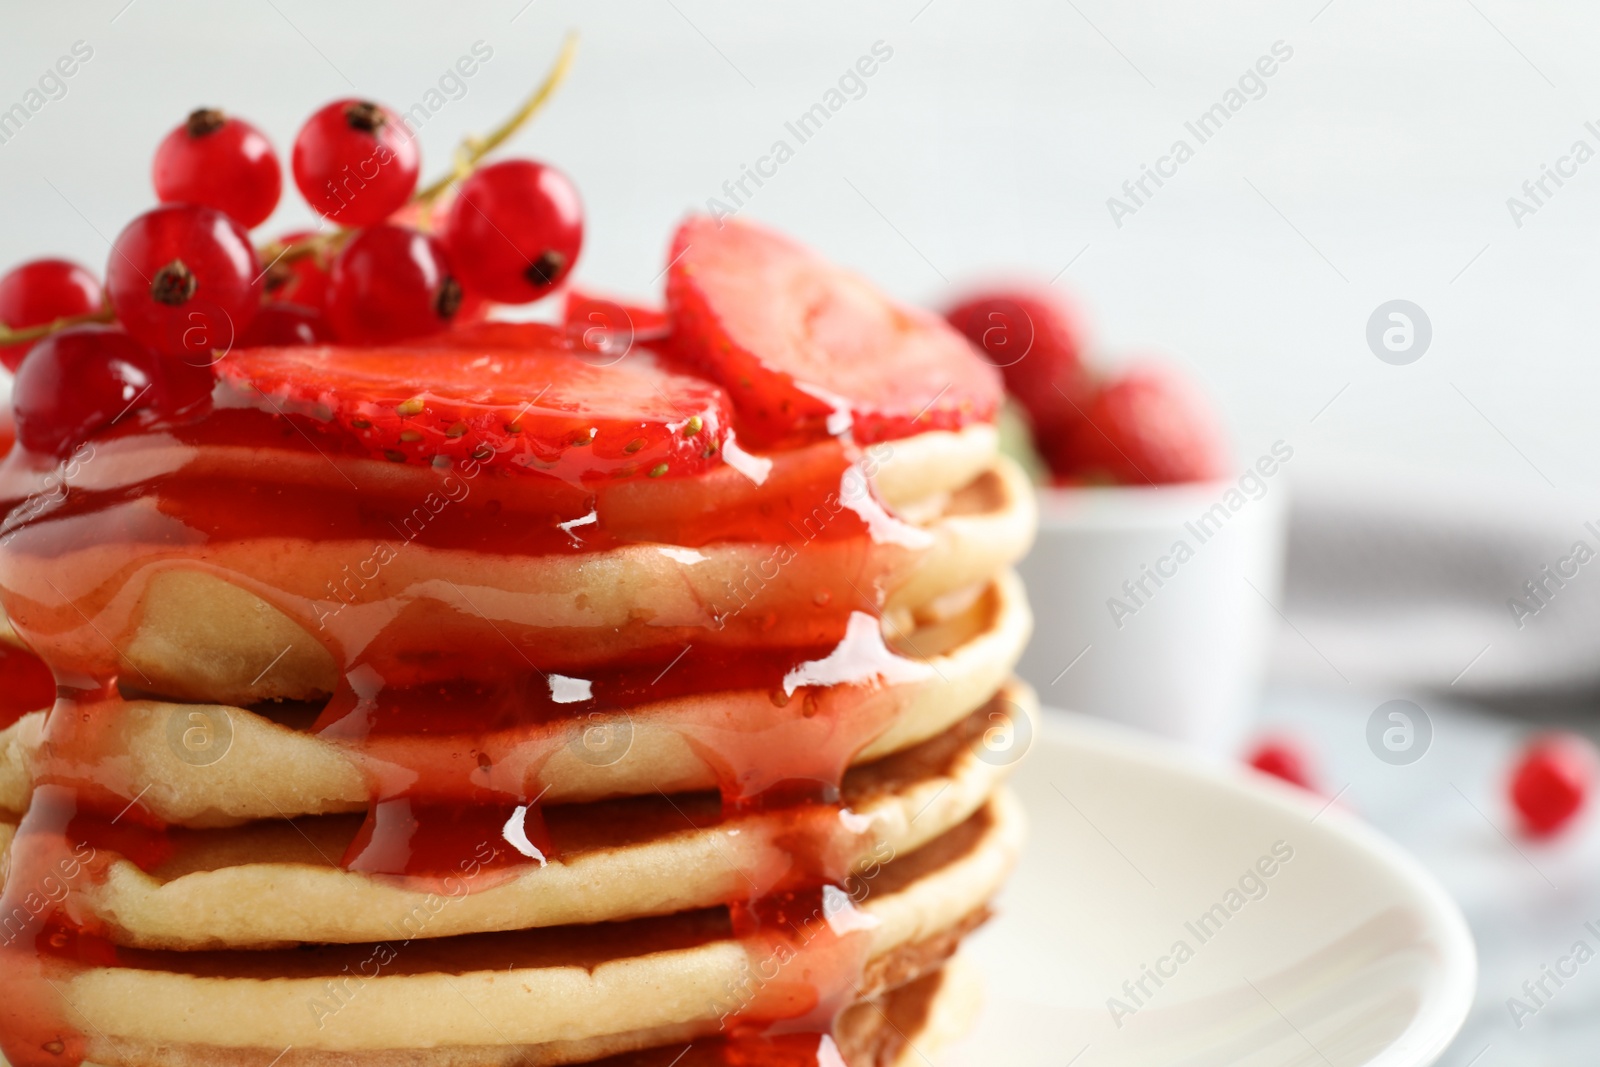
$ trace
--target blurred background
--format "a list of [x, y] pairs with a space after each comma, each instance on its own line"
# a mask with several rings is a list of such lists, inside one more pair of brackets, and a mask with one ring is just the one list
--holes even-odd
[[[153, 203], [147, 168], [154, 143], [197, 105], [221, 106], [249, 117], [285, 149], [306, 114], [331, 97], [362, 95], [420, 113], [426, 177], [442, 171], [461, 136], [492, 127], [541, 77], [569, 28], [583, 32], [580, 61], [560, 96], [515, 145], [568, 171], [586, 198], [588, 231], [579, 281], [624, 296], [656, 294], [671, 228], [686, 211], [728, 209], [790, 232], [906, 299], [939, 307], [964, 286], [998, 277], [1050, 283], [1084, 311], [1091, 350], [1107, 365], [1154, 354], [1201, 384], [1227, 421], [1240, 470], [1281, 440], [1294, 449], [1271, 499], [1288, 512], [1285, 582], [1265, 588], [1268, 684], [1241, 699], [1241, 743], [1269, 731], [1294, 737], [1315, 759], [1321, 787], [1412, 848], [1464, 903], [1484, 956], [1480, 1006], [1447, 1064], [1589, 1063], [1600, 1026], [1600, 978], [1587, 975], [1522, 1030], [1512, 1025], [1505, 1002], [1600, 911], [1600, 841], [1588, 821], [1550, 845], [1518, 842], [1503, 793], [1510, 760], [1535, 724], [1590, 730], [1600, 666], [1600, 564], [1582, 569], [1521, 619], [1509, 604], [1580, 541], [1600, 550], [1600, 469], [1593, 447], [1600, 364], [1594, 357], [1600, 192], [1599, 9], [1542, 0], [1317, 0], [1179, 5], [1109, 0], [764, 4], [678, 0], [338, 4], [269, 0], [227, 6], [175, 0], [13, 6], [0, 42], [0, 265], [51, 253], [99, 267], [122, 224]], [[1374, 760], [1364, 730], [1373, 709], [1402, 697], [1427, 711], [1432, 750], [1405, 767]], [[1370, 318], [1395, 299], [1414, 303], [1432, 339], [1408, 364], [1381, 360], [1367, 338]], [[834, 90], [846, 99], [803, 143], [788, 126]], [[1202, 141], [1187, 127], [1235, 89], [1244, 103]], [[1182, 138], [1194, 150], [1161, 185], [1132, 186]], [[782, 138], [794, 151], [770, 176], [736, 185]], [[266, 232], [300, 228], [313, 219], [288, 196]], [[1043, 649], [1064, 667], [1084, 641], [1042, 633]], [[872, 77], [839, 81], [865, 55], [878, 60]], [[1274, 74], [1241, 84], [1264, 55], [1276, 58]], [[46, 74], [66, 55], [80, 60], [70, 79]]]

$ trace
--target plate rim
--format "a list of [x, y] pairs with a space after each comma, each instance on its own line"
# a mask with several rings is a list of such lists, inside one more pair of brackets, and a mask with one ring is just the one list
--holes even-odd
[[1353, 847], [1399, 879], [1422, 903], [1438, 935], [1438, 992], [1386, 1047], [1361, 1067], [1425, 1067], [1436, 1062], [1460, 1033], [1475, 1004], [1478, 984], [1477, 946], [1461, 907], [1427, 868], [1391, 838], [1332, 801], [1240, 764], [1189, 748], [1174, 740], [1102, 718], [1045, 704], [1041, 707], [1039, 735], [1034, 744], [1058, 745], [1079, 753], [1098, 750], [1191, 783], [1195, 788], [1229, 793], [1251, 804], [1305, 820]]

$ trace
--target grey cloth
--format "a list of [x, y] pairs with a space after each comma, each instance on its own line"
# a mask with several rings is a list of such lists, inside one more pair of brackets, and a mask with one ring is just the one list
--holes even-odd
[[1299, 479], [1293, 487], [1283, 627], [1274, 653], [1274, 674], [1291, 680], [1379, 689], [1446, 690], [1463, 697], [1564, 696], [1600, 690], [1600, 501], [1575, 499], [1542, 487], [1465, 484], [1384, 475], [1322, 476]]

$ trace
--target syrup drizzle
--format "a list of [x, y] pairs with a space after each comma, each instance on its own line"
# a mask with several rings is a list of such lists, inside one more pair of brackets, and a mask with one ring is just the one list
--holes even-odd
[[0, 643], [0, 730], [9, 727], [26, 714], [50, 706], [54, 699], [56, 690], [55, 678], [43, 661], [27, 650]]
[[[121, 686], [141, 686], [120, 651], [136, 631], [144, 591], [166, 563], [193, 560], [272, 604], [324, 643], [338, 669], [333, 694], [312, 730], [354, 752], [368, 772], [368, 816], [339, 864], [348, 870], [430, 886], [472, 865], [474, 890], [558, 857], [533, 787], [551, 746], [531, 743], [539, 728], [681, 698], [686, 709], [676, 728], [718, 774], [724, 818], [760, 812], [782, 813], [782, 861], [746, 876], [748, 891], [725, 903], [752, 969], [722, 1003], [723, 1035], [696, 1043], [694, 1063], [841, 1066], [829, 1029], [860, 983], [872, 925], [849, 896], [849, 865], [868, 829], [840, 804], [840, 784], [851, 759], [892, 721], [895, 703], [871, 695], [929, 670], [883, 646], [878, 604], [861, 600], [884, 583], [867, 563], [876, 544], [916, 549], [921, 532], [894, 521], [864, 489], [850, 442], [827, 440], [771, 458], [739, 453], [740, 467], [653, 485], [569, 483], [539, 471], [410, 473], [350, 491], [370, 470], [342, 455], [341, 442], [310, 421], [232, 407], [181, 428], [118, 435], [97, 444], [100, 464], [38, 506], [38, 484], [50, 474], [20, 452], [0, 467], [0, 504], [12, 513], [0, 530], [0, 582], [14, 626], [54, 669], [48, 680], [28, 653], [0, 649], [0, 677], [22, 705], [60, 695], [47, 719], [31, 809], [17, 834], [0, 918], [0, 1046], [15, 1067], [77, 1067], [89, 1049], [59, 991], [76, 970], [127, 958], [71, 887], [102, 880], [116, 855], [152, 871], [172, 852], [171, 834], [139, 805], [142, 787], [118, 753]], [[730, 541], [771, 546], [754, 573], [673, 624], [551, 625], [535, 600], [344, 568], [332, 575], [310, 574], [293, 553], [263, 552], [261, 545], [389, 545], [395, 557], [420, 549], [535, 561], [647, 544], [687, 570], [704, 562], [697, 549]], [[841, 547], [851, 562], [838, 587], [786, 584], [780, 573], [813, 542]], [[737, 690], [770, 693], [766, 707], [741, 720], [713, 714], [719, 701], [693, 698]], [[444, 506], [418, 508], [420, 478], [433, 478]], [[438, 737], [461, 738], [460, 759], [440, 760]], [[22, 712], [2, 709], [0, 727]]]

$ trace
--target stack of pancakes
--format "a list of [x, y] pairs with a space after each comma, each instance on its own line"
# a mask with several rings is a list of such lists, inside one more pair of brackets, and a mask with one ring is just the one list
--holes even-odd
[[[693, 546], [645, 541], [553, 553], [474, 550], [399, 532], [439, 471], [315, 454], [287, 433], [281, 451], [132, 439], [107, 442], [90, 465], [76, 506], [38, 511], [0, 540], [0, 590], [15, 633], [56, 671], [59, 701], [0, 732], [0, 846], [8, 851], [0, 926], [0, 1043], [14, 1065], [233, 1065], [849, 1064], [853, 1067], [918, 1062], [969, 1017], [974, 993], [954, 952], [987, 912], [1020, 847], [1020, 817], [1002, 782], [1032, 736], [1033, 696], [1009, 676], [1029, 633], [1028, 609], [1010, 568], [1033, 536], [1031, 492], [986, 425], [901, 439], [875, 453], [869, 474], [885, 513], [871, 536], [778, 542], [702, 539]], [[377, 564], [373, 538], [303, 533], [286, 520], [254, 534], [190, 536], [174, 516], [184, 478], [219, 480], [272, 500], [275, 486], [338, 477], [361, 489], [366, 521], [392, 524], [397, 542]], [[567, 617], [644, 668], [627, 701], [601, 700], [611, 666], [560, 645]], [[502, 686], [490, 714], [472, 711], [485, 690], [432, 684], [489, 664], [540, 698], [540, 715], [515, 714]], [[760, 641], [822, 611], [826, 641], [768, 679]], [[415, 671], [391, 724], [374, 730], [372, 709], [400, 669]], [[687, 477], [660, 491], [694, 492]]]

